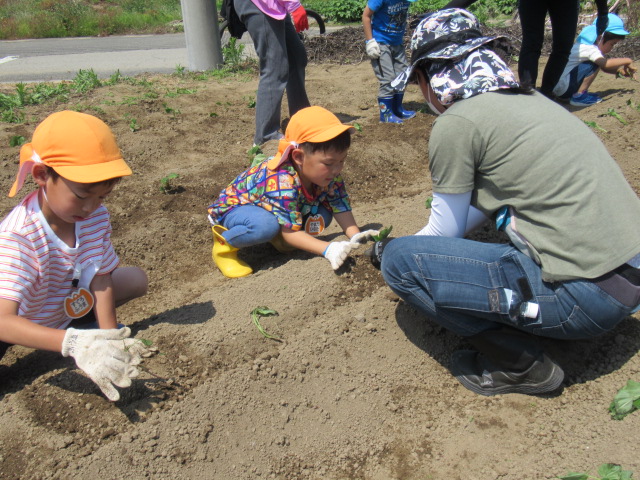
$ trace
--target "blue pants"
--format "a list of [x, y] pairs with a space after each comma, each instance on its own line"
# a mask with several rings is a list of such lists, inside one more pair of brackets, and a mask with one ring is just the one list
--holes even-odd
[[561, 94], [559, 98], [568, 99], [574, 94], [577, 93], [584, 79], [594, 74], [600, 68], [595, 63], [588, 61], [581, 63], [571, 70], [569, 77], [569, 85], [565, 93]]
[[[242, 248], [268, 242], [274, 238], [280, 231], [280, 225], [275, 215], [260, 207], [253, 205], [244, 205], [234, 208], [225, 214], [219, 223], [228, 230], [221, 234], [229, 244], [237, 248]], [[319, 206], [318, 211], [323, 217], [325, 221], [325, 226], [328, 226], [332, 219], [332, 215], [326, 208]], [[306, 216], [303, 216], [303, 225], [306, 220]]]
[[[395, 293], [443, 327], [461, 336], [471, 336], [504, 324], [535, 335], [560, 339], [582, 339], [594, 337], [612, 329], [636, 307], [624, 305], [589, 280], [578, 280], [550, 283], [542, 281], [540, 267], [528, 257], [511, 245], [483, 243], [458, 238], [411, 236], [395, 239], [388, 243], [383, 252], [381, 269], [385, 280]], [[514, 320], [508, 315], [509, 307], [504, 291], [505, 287], [521, 294], [517, 279], [525, 277], [535, 298], [529, 301], [539, 304], [539, 314], [535, 319], [520, 318]]]

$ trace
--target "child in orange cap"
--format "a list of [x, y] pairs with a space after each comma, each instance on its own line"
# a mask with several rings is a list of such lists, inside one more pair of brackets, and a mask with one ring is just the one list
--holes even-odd
[[[237, 249], [270, 241], [280, 251], [296, 248], [322, 255], [329, 260], [334, 270], [342, 265], [353, 247], [376, 234], [374, 230], [360, 231], [353, 216], [343, 181], [340, 176], [350, 144], [353, 127], [341, 123], [337, 117], [322, 107], [312, 106], [301, 110], [292, 116], [275, 156], [243, 172], [221, 192], [220, 196], [208, 209], [214, 236], [213, 260], [226, 277], [242, 277], [252, 273], [252, 268], [237, 258]], [[329, 242], [316, 238], [334, 217], [350, 241]]]
[[[112, 384], [125, 388], [138, 373], [135, 367], [149, 352], [141, 341], [128, 338], [131, 332], [128, 328], [118, 328], [114, 307], [146, 293], [147, 281], [145, 273], [137, 267], [118, 267], [118, 258], [110, 241], [111, 229], [108, 212], [102, 203], [122, 177], [133, 173], [122, 158], [114, 137], [108, 126], [96, 117], [78, 112], [62, 111], [48, 116], [35, 130], [32, 141], [21, 148], [19, 174], [8, 196], [12, 197], [20, 190], [29, 171], [39, 188], [25, 197], [0, 224], [0, 359], [11, 344], [60, 352], [75, 359], [77, 364], [100, 388], [111, 401], [119, 400], [119, 394]], [[94, 313], [98, 325], [80, 325], [90, 311]]]

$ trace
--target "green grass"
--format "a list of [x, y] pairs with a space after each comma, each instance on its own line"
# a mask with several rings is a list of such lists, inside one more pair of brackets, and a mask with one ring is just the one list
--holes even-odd
[[182, 14], [180, 0], [0, 0], [0, 39], [50, 38], [139, 33], [164, 33], [176, 30], [171, 27], [171, 23], [182, 19]]

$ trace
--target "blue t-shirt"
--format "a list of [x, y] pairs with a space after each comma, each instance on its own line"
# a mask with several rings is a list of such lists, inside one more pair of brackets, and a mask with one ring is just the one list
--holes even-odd
[[391, 45], [399, 45], [403, 44], [403, 38], [405, 31], [409, 6], [409, 0], [369, 0], [367, 5], [371, 10], [375, 12], [372, 18], [372, 28], [373, 38], [379, 43]]

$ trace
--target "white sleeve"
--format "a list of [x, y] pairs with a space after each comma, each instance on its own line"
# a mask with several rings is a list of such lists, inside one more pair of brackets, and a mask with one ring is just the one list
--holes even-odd
[[428, 224], [415, 235], [424, 235], [454, 237], [462, 238], [466, 234], [474, 230], [487, 221], [489, 219], [481, 211], [470, 205], [472, 191], [460, 194], [442, 194], [434, 193], [431, 208], [431, 213]]

